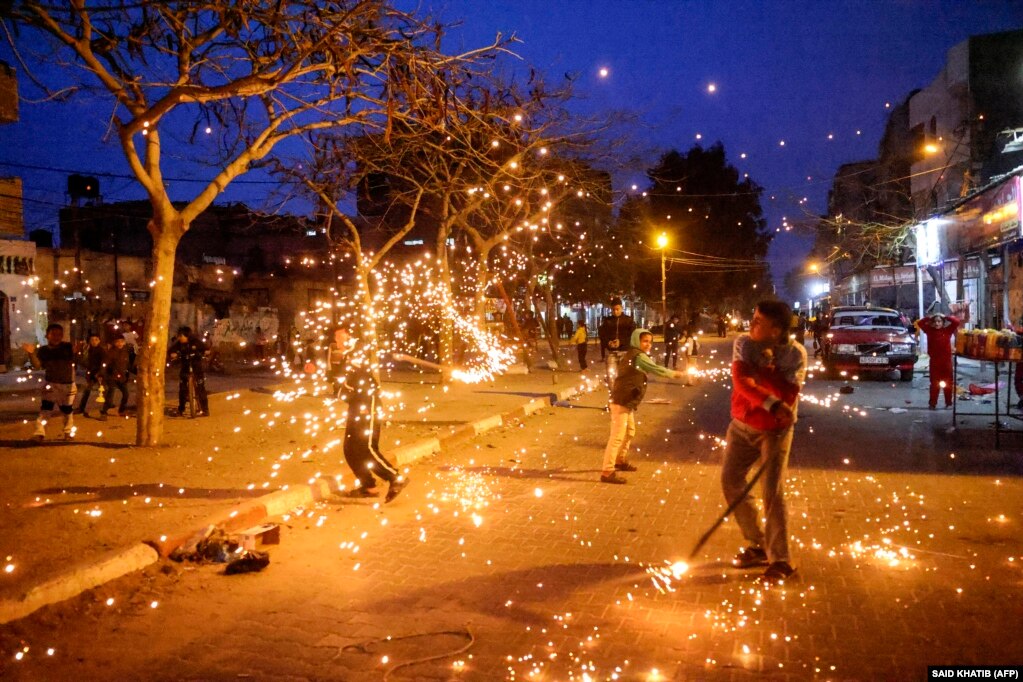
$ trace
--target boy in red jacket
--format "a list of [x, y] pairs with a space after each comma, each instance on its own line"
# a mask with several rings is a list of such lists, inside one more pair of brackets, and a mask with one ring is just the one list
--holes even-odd
[[953, 386], [952, 339], [961, 322], [955, 317], [937, 313], [916, 321], [917, 327], [926, 334], [930, 364], [929, 372], [930, 382], [929, 408], [933, 410], [937, 407], [938, 394], [943, 390], [945, 407], [951, 406]]
[[807, 357], [805, 348], [790, 339], [791, 308], [781, 301], [763, 301], [758, 304], [748, 333], [738, 336], [733, 347], [731, 414], [721, 478], [724, 495], [729, 506], [738, 499], [746, 487], [748, 473], [759, 461], [767, 462], [761, 483], [766, 521], [766, 533], [760, 526], [756, 507], [748, 497], [735, 508], [734, 516], [745, 538], [751, 544], [739, 551], [732, 564], [741, 568], [768, 565], [762, 579], [766, 582], [784, 581], [795, 573], [789, 555], [786, 511], [783, 487], [792, 440], [799, 393], [804, 380]]

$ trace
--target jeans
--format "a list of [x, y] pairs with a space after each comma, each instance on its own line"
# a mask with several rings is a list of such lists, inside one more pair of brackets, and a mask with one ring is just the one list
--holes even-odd
[[103, 387], [103, 382], [101, 378], [96, 376], [87, 374], [86, 377], [87, 381], [78, 407], [78, 412], [84, 414], [87, 409], [87, 404], [93, 389]]
[[106, 414], [113, 402], [114, 390], [120, 391], [120, 403], [118, 409], [118, 413], [122, 415], [126, 412], [128, 401], [128, 380], [118, 381], [112, 378], [108, 378], [107, 385], [106, 401], [101, 410], [102, 414]]
[[620, 351], [608, 350], [606, 357], [606, 375], [607, 385], [609, 390], [613, 387], [615, 378], [617, 377], [618, 371], [618, 365], [624, 353]]
[[636, 433], [635, 416], [635, 411], [629, 408], [611, 403], [610, 408], [611, 421], [609, 438], [604, 453], [602, 465], [602, 474], [609, 475], [615, 471], [615, 464], [626, 463], [630, 445]]
[[588, 366], [586, 358], [587, 352], [587, 343], [581, 343], [577, 345], [577, 351], [578, 359], [580, 370], [585, 370]]
[[748, 473], [758, 463], [766, 461], [767, 465], [761, 479], [761, 485], [766, 523], [766, 533], [761, 529], [756, 507], [749, 496], [735, 508], [734, 516], [744, 537], [751, 544], [765, 548], [769, 561], [789, 561], [787, 525], [787, 514], [783, 487], [793, 435], [793, 427], [778, 431], [763, 431], [753, 428], [734, 418], [728, 428], [726, 436], [727, 442], [721, 476], [722, 487], [726, 501], [730, 505], [735, 502], [746, 486]]

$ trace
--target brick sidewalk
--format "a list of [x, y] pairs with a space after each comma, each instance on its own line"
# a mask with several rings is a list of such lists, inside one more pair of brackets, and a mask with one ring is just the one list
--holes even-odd
[[[112, 418], [105, 422], [77, 417], [78, 436], [72, 445], [56, 440], [38, 444], [27, 440], [32, 423], [0, 424], [0, 487], [4, 512], [0, 517], [0, 558], [14, 570], [0, 574], [0, 599], [17, 598], [31, 588], [76, 564], [92, 562], [103, 555], [143, 540], [156, 540], [194, 528], [216, 513], [281, 488], [287, 488], [344, 472], [341, 485], [354, 483], [341, 454], [340, 405], [325, 407], [325, 397], [300, 396], [280, 399], [258, 388], [211, 396], [212, 419], [166, 420], [164, 443], [155, 449], [134, 447], [135, 421]], [[496, 418], [534, 398], [548, 402], [553, 392], [566, 390], [581, 380], [577, 373], [543, 371], [529, 375], [505, 375], [492, 384], [440, 386], [436, 376], [412, 372], [394, 372], [383, 386], [396, 408], [381, 441], [385, 454], [399, 446], [439, 436], [478, 419]], [[56, 424], [49, 425], [51, 436], [57, 432]]]

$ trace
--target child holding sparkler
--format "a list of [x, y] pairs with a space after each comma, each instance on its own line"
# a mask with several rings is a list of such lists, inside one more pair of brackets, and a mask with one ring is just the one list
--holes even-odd
[[356, 341], [347, 329], [341, 328], [334, 331], [334, 344], [341, 355], [340, 362], [343, 366], [341, 397], [348, 405], [343, 447], [345, 460], [360, 481], [360, 487], [352, 491], [351, 495], [357, 497], [375, 497], [379, 495], [376, 478], [387, 481], [389, 485], [384, 502], [391, 502], [408, 485], [409, 479], [400, 475], [398, 469], [382, 455], [379, 449], [382, 415], [379, 393], [379, 386], [364, 351], [356, 347]]
[[648, 355], [653, 343], [652, 333], [645, 329], [634, 329], [631, 338], [631, 347], [622, 354], [612, 388], [610, 405], [611, 425], [609, 439], [605, 449], [600, 479], [602, 483], [623, 484], [627, 481], [616, 473], [622, 471], [636, 471], [637, 467], [627, 461], [629, 446], [636, 432], [634, 415], [646, 392], [648, 372], [659, 376], [678, 379], [684, 378], [685, 374], [659, 365], [652, 361]]

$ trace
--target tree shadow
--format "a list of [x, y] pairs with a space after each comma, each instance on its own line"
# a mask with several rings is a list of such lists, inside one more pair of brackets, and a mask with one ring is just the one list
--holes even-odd
[[[92, 501], [118, 501], [133, 497], [148, 497], [172, 499], [195, 499], [228, 500], [243, 498], [255, 498], [267, 493], [263, 490], [177, 487], [172, 485], [153, 483], [110, 486], [77, 486], [53, 487], [35, 490], [33, 494], [46, 495], [89, 495]], [[81, 504], [81, 499], [51, 502], [45, 506], [59, 506], [65, 504]]]
[[547, 469], [535, 469], [495, 466], [460, 467], [448, 465], [438, 467], [439, 471], [452, 472], [468, 472], [519, 479], [554, 480], [569, 482], [588, 483], [597, 483], [596, 479], [591, 477], [581, 478], [572, 476], [572, 474], [600, 474], [601, 468], [585, 469], [568, 469], [564, 467], [558, 467]]
[[26, 439], [16, 440], [12, 439], [0, 440], [0, 449], [4, 448], [17, 449], [46, 448], [51, 448], [75, 446], [86, 446], [107, 449], [127, 449], [135, 447], [134, 444], [116, 443], [105, 441], [88, 441], [77, 439], [70, 440], [49, 440], [39, 441], [32, 439]]

